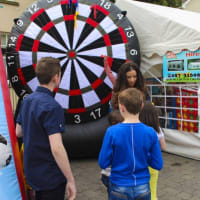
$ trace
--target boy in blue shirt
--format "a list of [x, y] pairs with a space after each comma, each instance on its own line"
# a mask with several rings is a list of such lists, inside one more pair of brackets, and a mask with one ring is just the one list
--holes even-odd
[[150, 174], [149, 175], [148, 165], [157, 170], [161, 170], [163, 166], [163, 160], [157, 135], [154, 129], [144, 124], [139, 121], [139, 114], [143, 104], [143, 96], [141, 92], [134, 88], [128, 88], [120, 93], [119, 98], [119, 106], [120, 112], [124, 119], [124, 121], [108, 128], [104, 137], [103, 144], [99, 156], [99, 164], [102, 169], [104, 169], [111, 165], [111, 174], [109, 178], [109, 183], [108, 200], [133, 200], [135, 199], [140, 200], [150, 200], [151, 198], [149, 186]]
[[67, 192], [69, 200], [74, 200], [76, 196], [76, 188], [74, 178], [70, 166], [67, 153], [62, 142], [61, 132], [62, 134], [64, 131], [64, 113], [62, 108], [55, 100], [53, 96], [53, 90], [59, 86], [61, 75], [61, 69], [59, 60], [51, 57], [44, 57], [39, 60], [36, 67], [36, 75], [40, 84], [35, 91], [23, 100], [18, 117], [17, 116], [16, 133], [18, 138], [23, 136], [24, 146], [24, 170], [28, 184], [34, 189], [36, 194], [35, 199], [38, 200], [64, 200], [66, 184], [67, 182]]

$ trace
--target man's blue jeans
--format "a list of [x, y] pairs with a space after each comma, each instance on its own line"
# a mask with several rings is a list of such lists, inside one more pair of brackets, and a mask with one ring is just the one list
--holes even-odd
[[149, 184], [141, 185], [133, 187], [126, 187], [118, 186], [110, 182], [109, 185], [108, 200], [151, 200], [151, 194]]

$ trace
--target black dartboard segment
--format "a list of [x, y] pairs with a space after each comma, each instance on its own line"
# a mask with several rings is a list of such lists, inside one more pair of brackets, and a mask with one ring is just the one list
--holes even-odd
[[109, 112], [109, 100], [111, 99], [112, 85], [104, 71], [102, 54], [110, 57], [110, 66], [115, 76], [121, 64], [128, 60], [132, 60], [139, 64], [140, 62], [140, 56], [139, 45], [135, 30], [123, 12], [112, 3], [105, 0], [39, 0], [31, 5], [20, 17], [12, 29], [7, 47], [7, 54], [6, 58], [7, 62], [9, 78], [18, 96], [24, 98], [29, 94], [34, 91], [39, 84], [35, 74], [35, 69], [37, 61], [42, 57], [51, 56], [59, 59], [61, 64], [62, 78], [59, 88], [55, 92], [55, 98], [64, 109], [67, 123], [81, 123], [96, 120], [100, 118]]

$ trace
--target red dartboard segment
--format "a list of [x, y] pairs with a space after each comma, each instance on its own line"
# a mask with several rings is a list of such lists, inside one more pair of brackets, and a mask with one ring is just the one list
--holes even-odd
[[88, 17], [87, 22], [88, 24], [95, 28], [99, 25], [98, 24], [96, 21], [89, 18]]
[[98, 79], [93, 83], [91, 85], [93, 89], [95, 89], [104, 82], [100, 79]]
[[82, 93], [80, 89], [75, 89], [77, 90], [70, 90], [69, 92], [69, 96], [75, 96], [83, 94]]
[[22, 41], [24, 36], [22, 33], [21, 35], [19, 35], [16, 46], [16, 51], [19, 51], [21, 46]]
[[54, 26], [54, 23], [52, 22], [50, 22], [44, 26], [43, 29], [45, 32], [46, 32]]
[[62, 5], [71, 3], [70, 2], [70, 0], [61, 0], [60, 3]]
[[34, 63], [33, 66], [34, 70], [36, 70], [36, 63]]
[[111, 46], [112, 45], [108, 34], [107, 34], [103, 36], [106, 46]]
[[84, 108], [77, 108], [75, 109], [68, 109], [68, 113], [72, 114], [81, 113], [87, 112], [86, 111], [86, 109]]
[[[109, 15], [109, 12], [107, 10], [96, 4], [90, 7], [90, 8], [94, 10], [97, 10], [101, 12], [105, 15]], [[95, 18], [96, 18], [96, 17], [95, 16]]]
[[109, 95], [107, 96], [103, 99], [101, 100], [102, 104], [104, 104], [108, 102], [111, 98], [112, 97], [112, 93], [109, 93], [111, 94], [107, 94]]
[[120, 28], [118, 29], [122, 37], [124, 43], [128, 43], [128, 40], [124, 31], [122, 27], [118, 27]]
[[33, 45], [32, 50], [33, 52], [37, 52], [39, 47], [40, 41], [36, 40], [35, 39]]
[[45, 12], [45, 9], [41, 8], [43, 9], [41, 9], [31, 16], [30, 20], [33, 21], [40, 15]]
[[71, 21], [75, 19], [75, 15], [65, 15], [64, 18], [65, 21]]
[[21, 68], [19, 68], [17, 69], [18, 73], [18, 74], [22, 84], [25, 85], [26, 85], [26, 82]]
[[[19, 23], [13, 27], [8, 44], [7, 52], [7, 63], [9, 66], [8, 71], [11, 82], [17, 94], [22, 98], [35, 90], [38, 84], [38, 80], [35, 76], [35, 70], [37, 61], [42, 57], [47, 56], [51, 56], [60, 59], [62, 76], [60, 86], [55, 92], [55, 98], [61, 105], [65, 111], [67, 123], [81, 123], [96, 120], [102, 117], [108, 113], [109, 107], [108, 103], [111, 98], [112, 84], [106, 75], [104, 69], [104, 63], [102, 55], [109, 56], [109, 65], [115, 76], [119, 67], [127, 60], [132, 60], [139, 64], [140, 60], [139, 44], [134, 29], [127, 18], [123, 14], [115, 5], [108, 1], [86, 0], [69, 0], [65, 1], [53, 0], [49, 4], [46, 0], [36, 2], [27, 9], [26, 13], [22, 14], [19, 19]], [[136, 50], [137, 54], [132, 55]], [[95, 114], [98, 109], [98, 115]]]

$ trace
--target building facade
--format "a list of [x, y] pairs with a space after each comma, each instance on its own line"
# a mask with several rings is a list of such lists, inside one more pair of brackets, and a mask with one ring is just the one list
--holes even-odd
[[[1, 45], [2, 51], [4, 55], [4, 59], [5, 61], [5, 56], [6, 48], [9, 37], [9, 35], [14, 24], [14, 19], [18, 18], [31, 4], [34, 0], [0, 0], [0, 27], [1, 41]], [[9, 85], [11, 104], [12, 104], [13, 112], [14, 112], [18, 101], [18, 97], [16, 95], [9, 82], [8, 80]]]
[[186, 10], [196, 12], [200, 12], [200, 1], [198, 0], [186, 0], [183, 5], [183, 8]]
[[24, 11], [33, 1], [34, 0], [0, 0], [0, 24], [1, 42], [1, 46], [4, 52], [7, 44], [8, 37], [14, 23], [14, 19], [18, 18]]

